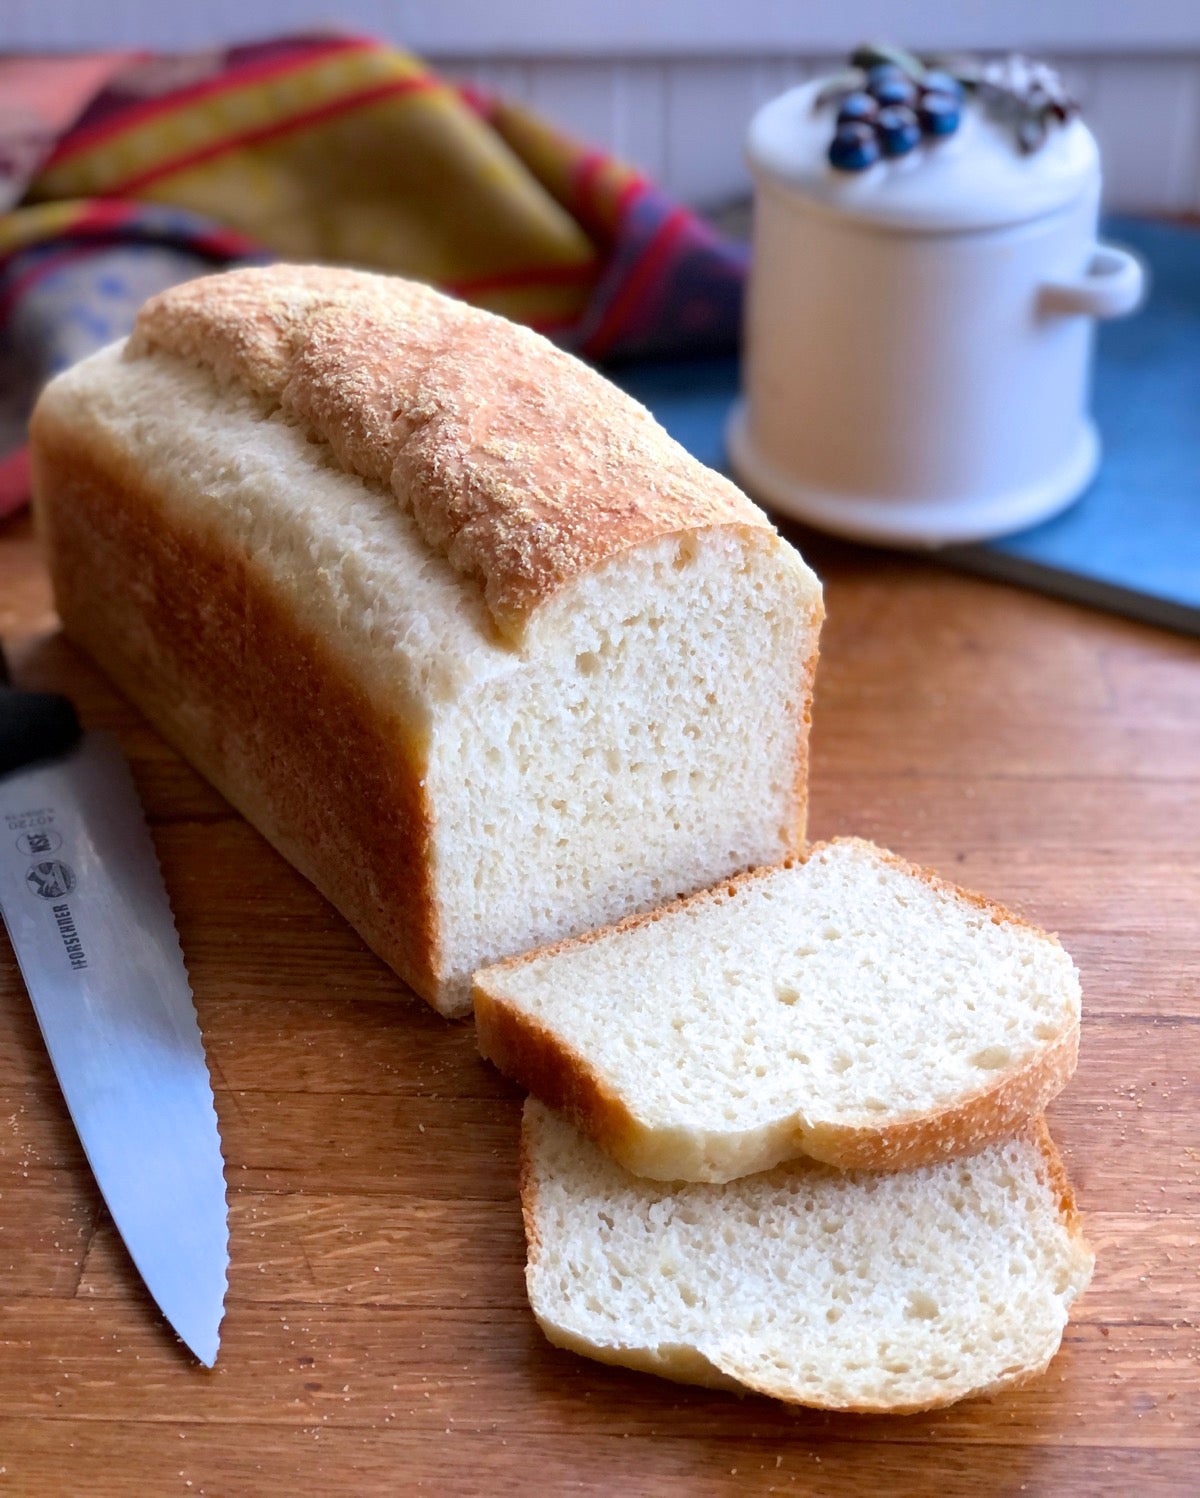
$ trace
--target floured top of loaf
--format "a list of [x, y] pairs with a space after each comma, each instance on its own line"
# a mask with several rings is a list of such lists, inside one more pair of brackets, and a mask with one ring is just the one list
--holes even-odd
[[768, 544], [774, 533], [765, 516], [734, 485], [687, 454], [643, 407], [593, 370], [528, 329], [402, 279], [328, 267], [279, 265], [206, 276], [158, 294], [142, 308], [125, 356], [133, 359], [161, 350], [202, 365], [222, 383], [239, 386], [273, 404], [329, 445], [345, 469], [389, 487], [411, 512], [423, 536], [459, 573], [478, 579], [500, 633], [519, 640], [534, 609], [566, 584], [614, 555], [667, 534], [721, 526], [754, 527]]

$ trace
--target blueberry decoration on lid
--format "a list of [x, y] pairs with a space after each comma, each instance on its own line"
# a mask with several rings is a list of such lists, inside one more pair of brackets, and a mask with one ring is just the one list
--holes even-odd
[[867, 75], [868, 90], [881, 106], [911, 106], [917, 102], [918, 90], [912, 80], [894, 66], [872, 68]]
[[880, 141], [876, 131], [870, 123], [859, 121], [850, 121], [838, 125], [829, 149], [829, 159], [832, 166], [842, 171], [861, 171], [873, 165], [880, 158]]
[[960, 122], [961, 112], [959, 101], [949, 94], [927, 90], [922, 96], [919, 107], [919, 118], [921, 129], [925, 134], [934, 137], [943, 137], [956, 131]]
[[925, 91], [948, 95], [961, 103], [964, 95], [964, 89], [962, 83], [948, 72], [936, 69], [925, 69], [921, 85]]
[[839, 105], [837, 116], [837, 125], [861, 122], [869, 123], [874, 121], [879, 112], [879, 101], [866, 91], [857, 91], [846, 96]]
[[836, 105], [835, 130], [827, 152], [830, 166], [842, 172], [863, 172], [881, 160], [907, 156], [924, 142], [935, 144], [956, 134], [969, 99], [987, 114], [1012, 128], [1014, 143], [1021, 154], [1033, 153], [1045, 143], [1052, 124], [1066, 124], [1079, 112], [1052, 68], [1018, 56], [989, 61], [963, 57], [921, 57], [887, 45], [863, 45], [851, 54], [849, 68], [831, 78], [817, 94], [816, 109]]
[[895, 105], [881, 110], [875, 123], [880, 146], [884, 155], [893, 158], [909, 154], [921, 141], [922, 127], [917, 115], [911, 108]]

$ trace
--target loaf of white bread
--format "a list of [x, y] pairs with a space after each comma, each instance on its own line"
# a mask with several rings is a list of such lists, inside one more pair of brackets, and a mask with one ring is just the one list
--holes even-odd
[[[1005, 912], [853, 839], [804, 852], [808, 720], [822, 606], [817, 579], [740, 491], [684, 453], [636, 402], [534, 333], [410, 283], [356, 272], [287, 266], [209, 276], [151, 299], [131, 336], [60, 375], [42, 394], [30, 429], [36, 506], [63, 623], [177, 748], [307, 876], [414, 989], [450, 1016], [477, 1004], [484, 1052], [590, 1132], [615, 1158], [535, 1101], [526, 1111], [523, 1181], [532, 1305], [551, 1340], [609, 1361], [839, 1409], [921, 1409], [1026, 1377], [1047, 1362], [1090, 1267], [1059, 1161], [1034, 1115], [1071, 1075], [1078, 1043], [1079, 982], [1058, 944]], [[798, 1156], [893, 1174], [841, 1174]]]
[[899, 1173], [861, 1175], [801, 1161], [725, 1184], [664, 1184], [630, 1175], [544, 1105], [531, 1099], [525, 1109], [521, 1190], [529, 1250], [527, 1284], [533, 1310], [548, 1339], [563, 1348], [677, 1380], [763, 1393], [788, 1402], [839, 1410], [891, 1413], [927, 1409], [1027, 1381], [1045, 1368], [1059, 1346], [1072, 1300], [1087, 1286], [1093, 1264], [1059, 1157], [1039, 1120], [971, 1157]]
[[447, 1015], [469, 1008], [471, 975], [481, 964], [612, 921], [799, 850], [804, 839], [808, 716], [822, 605], [818, 580], [737, 488], [687, 455], [636, 401], [535, 333], [405, 281], [342, 270], [283, 266], [218, 274], [164, 292], [144, 306], [132, 336], [61, 374], [42, 394], [31, 427], [36, 507], [63, 624], [161, 731], [311, 881], [413, 988]]
[[638, 1175], [667, 1180], [727, 1181], [803, 1155], [843, 1168], [901, 1169], [972, 1151], [1008, 1135], [1038, 1114], [1063, 1087], [1077, 1064], [1081, 1001], [1077, 971], [1058, 941], [1005, 910], [859, 839], [839, 839], [777, 868], [756, 871], [652, 913], [491, 967], [475, 975], [475, 1007], [479, 1048], [507, 1074], [572, 1119], [618, 1161]]

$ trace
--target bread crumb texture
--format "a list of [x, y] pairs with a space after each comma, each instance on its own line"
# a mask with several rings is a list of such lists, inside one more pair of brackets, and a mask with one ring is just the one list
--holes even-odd
[[1059, 1346], [1070, 1306], [1090, 1280], [1094, 1257], [1081, 1234], [1056, 1152], [1042, 1124], [970, 1158], [888, 1175], [843, 1174], [805, 1161], [726, 1184], [664, 1185], [629, 1175], [551, 1110], [530, 1099], [524, 1118], [522, 1189], [529, 1249], [527, 1285], [534, 1312], [551, 1341], [583, 1354], [685, 1381], [741, 1387], [797, 1403], [832, 1409], [893, 1412], [932, 1408], [1021, 1381], [1043, 1370]]

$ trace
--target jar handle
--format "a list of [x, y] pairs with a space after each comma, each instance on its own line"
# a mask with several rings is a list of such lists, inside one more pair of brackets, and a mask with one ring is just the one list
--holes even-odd
[[1099, 318], [1113, 318], [1131, 313], [1142, 301], [1146, 287], [1146, 274], [1142, 262], [1130, 252], [1112, 245], [1097, 243], [1079, 278], [1043, 283], [1038, 298], [1039, 309], [1046, 313], [1083, 315]]

